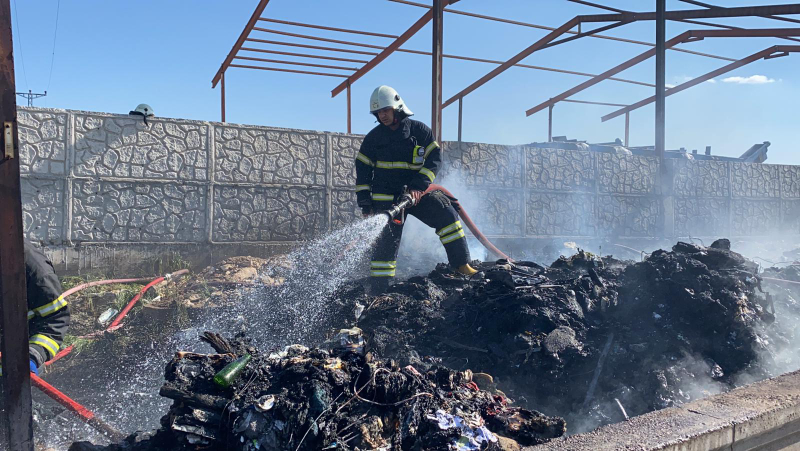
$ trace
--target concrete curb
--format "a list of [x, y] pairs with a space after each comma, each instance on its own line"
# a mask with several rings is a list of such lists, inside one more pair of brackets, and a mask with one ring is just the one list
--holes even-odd
[[660, 410], [636, 417], [626, 422], [609, 425], [588, 433], [550, 442], [544, 445], [524, 448], [529, 451], [564, 450], [664, 450], [672, 451], [727, 450], [761, 450], [800, 449], [800, 371], [796, 371], [678, 407]]

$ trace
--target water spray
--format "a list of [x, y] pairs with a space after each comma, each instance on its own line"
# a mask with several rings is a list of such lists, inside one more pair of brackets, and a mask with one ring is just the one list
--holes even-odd
[[54, 387], [33, 373], [30, 374], [31, 384], [39, 389], [51, 398], [75, 414], [83, 422], [104, 435], [114, 442], [122, 441], [125, 437], [121, 432], [98, 417], [91, 411], [82, 405], [76, 402]]

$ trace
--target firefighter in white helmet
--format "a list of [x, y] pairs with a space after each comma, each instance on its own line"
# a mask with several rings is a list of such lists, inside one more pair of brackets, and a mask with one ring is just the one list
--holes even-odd
[[[470, 258], [464, 231], [449, 197], [439, 190], [428, 191], [440, 168], [442, 160], [441, 151], [430, 128], [423, 123], [409, 118], [413, 113], [394, 89], [384, 85], [375, 89], [370, 98], [370, 113], [376, 116], [379, 124], [367, 134], [356, 157], [356, 193], [359, 206], [365, 216], [389, 209], [406, 186], [414, 200], [414, 205], [405, 212], [414, 216], [435, 230], [445, 248], [450, 265], [462, 274], [471, 275], [477, 271], [469, 265]], [[372, 289], [376, 292], [384, 291], [395, 274], [397, 254], [402, 234], [404, 218], [390, 222], [379, 238], [374, 251], [371, 263]]]

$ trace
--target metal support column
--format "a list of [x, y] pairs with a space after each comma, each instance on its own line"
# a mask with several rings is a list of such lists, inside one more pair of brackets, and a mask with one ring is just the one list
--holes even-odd
[[624, 146], [627, 147], [629, 146], [629, 126], [630, 122], [629, 121], [630, 113], [626, 113], [625, 116], [625, 127], [624, 142]]
[[443, 51], [443, 13], [444, 5], [448, 0], [433, 0], [433, 10], [432, 69], [432, 108], [431, 127], [436, 140], [441, 142], [442, 138], [442, 73]]
[[462, 108], [463, 98], [459, 98], [458, 109], [458, 142], [462, 142], [462, 116], [463, 112]]
[[665, 81], [666, 77], [665, 73], [666, 67], [665, 43], [666, 39], [666, 22], [665, 18], [666, 6], [666, 0], [656, 0], [657, 4], [656, 33], [656, 101], [655, 126], [655, 149], [662, 171], [665, 170], [664, 160], [665, 144]]
[[2, 145], [0, 149], [0, 346], [2, 369], [3, 400], [2, 425], [0, 432], [0, 443], [5, 441], [3, 449], [34, 451], [33, 438], [28, 341], [27, 307], [23, 247], [23, 230], [16, 112], [14, 67], [10, 4], [9, 0], [1, 0], [0, 5], [0, 120], [2, 124]]
[[221, 122], [226, 122], [225, 115], [225, 72], [223, 71], [220, 78], [221, 90]]
[[350, 134], [352, 133], [351, 128], [351, 86], [349, 82], [348, 81], [347, 88], [346, 96], [347, 104], [347, 133]]
[[552, 142], [552, 135], [553, 115], [553, 111], [554, 105], [551, 103], [548, 107], [548, 142]]

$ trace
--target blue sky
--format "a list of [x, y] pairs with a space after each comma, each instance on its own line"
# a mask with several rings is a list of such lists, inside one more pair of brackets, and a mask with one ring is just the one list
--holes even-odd
[[[48, 91], [48, 96], [35, 102], [36, 106], [126, 113], [140, 103], [149, 103], [159, 116], [219, 121], [219, 89], [211, 89], [211, 80], [255, 8], [257, 0], [134, 0], [51, 0], [12, 0], [17, 91]], [[800, 164], [800, 55], [757, 62], [667, 99], [667, 147], [703, 150], [709, 144], [715, 154], [737, 156], [755, 143], [770, 141], [769, 163]], [[345, 94], [331, 99], [330, 92], [342, 79], [232, 68], [226, 74], [227, 122], [342, 132], [346, 129]], [[464, 99], [463, 140], [509, 144], [546, 140], [547, 111], [526, 118], [524, 111], [585, 80], [581, 77], [513, 67]], [[423, 9], [382, 0], [271, 0], [263, 16], [286, 20], [399, 35], [424, 13]], [[366, 134], [375, 124], [367, 111], [369, 94], [380, 83], [395, 86], [421, 121], [430, 122], [430, 57], [396, 53], [353, 85], [353, 132]], [[505, 61], [544, 35], [547, 31], [446, 14], [444, 52]], [[598, 74], [646, 50], [645, 46], [586, 38], [532, 54], [524, 63]], [[462, 0], [452, 8], [557, 27], [574, 16], [602, 11], [561, 0]], [[601, 143], [623, 137], [624, 117], [602, 123], [599, 118], [614, 108], [561, 103], [554, 109], [554, 134]], [[772, 38], [708, 39], [681, 47], [739, 59], [775, 44], [800, 44]], [[676, 84], [727, 64], [719, 60], [676, 52], [667, 52], [667, 83]], [[654, 94], [652, 88], [607, 81], [578, 94], [575, 99], [629, 104]], [[444, 98], [448, 98], [491, 70], [494, 65], [445, 59], [444, 70]], [[653, 105], [631, 114], [631, 145], [653, 145]], [[392, 40], [264, 23], [263, 27], [385, 46]], [[653, 42], [654, 22], [634, 23], [609, 31], [609, 35]], [[792, 27], [787, 23], [758, 18], [720, 19], [716, 22], [751, 28]], [[654, 82], [654, 59], [619, 74], [622, 78]], [[618, 8], [643, 11], [654, 8], [654, 0], [596, 0]], [[444, 110], [444, 139], [457, 138], [456, 104]], [[403, 47], [430, 51], [430, 24]], [[715, 0], [726, 7], [789, 2], [782, 0]], [[261, 38], [336, 47], [346, 47], [259, 32]], [[668, 37], [698, 26], [667, 23]], [[331, 55], [327, 52], [257, 44], [262, 48]], [[694, 8], [674, 0], [668, 0], [668, 9]], [[267, 58], [297, 60], [301, 58], [261, 55]], [[54, 45], [57, 7], [58, 26]]]

